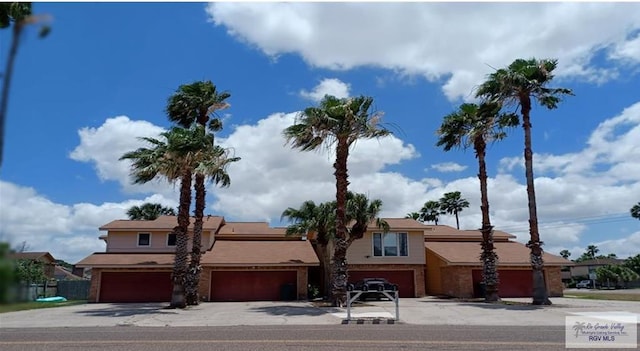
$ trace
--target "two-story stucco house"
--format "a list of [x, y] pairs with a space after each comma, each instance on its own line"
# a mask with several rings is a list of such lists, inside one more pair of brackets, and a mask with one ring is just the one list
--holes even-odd
[[[285, 228], [271, 228], [266, 222], [226, 222], [223, 217], [211, 216], [205, 218], [202, 241], [204, 253], [201, 260], [203, 269], [199, 289], [204, 301], [233, 301], [307, 299], [307, 284], [322, 285], [323, 276], [318, 258], [312, 244], [316, 241], [298, 236], [285, 236]], [[372, 223], [364, 237], [353, 242], [348, 251], [349, 282], [369, 277], [385, 278], [398, 285], [400, 297], [421, 297], [427, 294], [460, 297], [471, 297], [479, 295], [482, 268], [479, 260], [481, 235], [479, 231], [465, 231], [442, 225], [426, 225], [411, 219], [385, 218], [390, 227], [390, 231], [384, 232]], [[153, 221], [116, 220], [100, 227], [108, 233], [100, 237], [107, 243], [106, 252], [92, 254], [75, 265], [92, 269], [90, 301], [101, 302], [136, 302], [169, 301], [171, 294], [171, 276], [175, 247], [175, 237], [170, 233], [177, 220], [172, 216], [162, 216]], [[499, 257], [500, 295], [504, 297], [531, 296], [532, 280], [528, 249], [522, 244], [512, 241], [513, 235], [495, 231], [496, 250]], [[560, 267], [572, 263], [557, 256], [545, 254], [545, 276], [551, 296], [562, 296]]]

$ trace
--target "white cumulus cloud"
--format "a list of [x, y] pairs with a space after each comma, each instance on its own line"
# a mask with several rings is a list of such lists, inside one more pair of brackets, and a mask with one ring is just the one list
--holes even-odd
[[[598, 83], [617, 77], [618, 72], [614, 65], [623, 59], [632, 64], [637, 64], [638, 38], [631, 35], [640, 28], [640, 6], [632, 3], [344, 3], [268, 3], [216, 2], [208, 5], [207, 12], [215, 25], [224, 26], [229, 34], [273, 57], [285, 54], [298, 54], [311, 66], [339, 70], [368, 66], [381, 67], [405, 75], [421, 75], [432, 81], [441, 83], [444, 94], [451, 100], [459, 98], [469, 99], [471, 90], [494, 68], [506, 66], [516, 58], [551, 57], [559, 59], [558, 77], [573, 77]], [[604, 50], [607, 61], [605, 66], [595, 63], [594, 57]]]
[[302, 90], [300, 91], [300, 95], [305, 98], [313, 101], [318, 102], [326, 95], [330, 95], [334, 96], [338, 98], [346, 98], [350, 96], [350, 85], [341, 81], [341, 80], [333, 78], [328, 78], [322, 80], [319, 84], [310, 91]]
[[432, 165], [431, 168], [436, 170], [440, 172], [459, 172], [464, 170], [468, 168], [468, 166], [457, 164], [459, 163], [451, 162], [443, 162], [445, 163], [440, 163]]

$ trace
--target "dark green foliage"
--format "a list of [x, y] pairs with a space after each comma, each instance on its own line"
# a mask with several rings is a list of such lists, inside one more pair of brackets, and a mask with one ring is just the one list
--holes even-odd
[[31, 2], [4, 2], [0, 4], [0, 29], [9, 27], [13, 22], [17, 22], [22, 21], [28, 17], [32, 15], [32, 6]]
[[145, 203], [140, 206], [133, 206], [127, 210], [127, 215], [130, 220], [154, 220], [163, 215], [175, 216], [176, 214], [175, 210], [172, 208], [165, 207], [158, 203]]
[[36, 260], [24, 259], [17, 259], [15, 265], [16, 263], [16, 269], [15, 274], [17, 282], [28, 283], [39, 283], [44, 281], [48, 278], [46, 278], [44, 267], [45, 269], [44, 263]]
[[632, 217], [640, 220], [640, 201], [639, 203], [635, 205], [630, 209], [630, 213]]

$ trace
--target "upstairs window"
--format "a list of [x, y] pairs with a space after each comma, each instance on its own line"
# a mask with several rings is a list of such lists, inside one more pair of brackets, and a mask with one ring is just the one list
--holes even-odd
[[167, 246], [176, 246], [176, 234], [174, 233], [171, 233], [167, 234]]
[[408, 256], [408, 246], [407, 233], [373, 233], [373, 256], [378, 257], [387, 257]]
[[150, 246], [151, 234], [149, 233], [138, 233], [138, 246]]

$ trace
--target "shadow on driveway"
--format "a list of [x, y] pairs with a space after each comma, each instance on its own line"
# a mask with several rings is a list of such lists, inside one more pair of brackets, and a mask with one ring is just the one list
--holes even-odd
[[97, 308], [86, 310], [74, 311], [76, 313], [88, 316], [109, 317], [124, 317], [140, 315], [159, 314], [177, 314], [175, 312], [162, 305], [156, 304], [137, 304], [133, 303], [129, 304], [124, 303], [120, 304], [110, 304], [103, 307], [105, 308]]
[[270, 306], [254, 307], [250, 308], [251, 311], [263, 313], [276, 316], [318, 316], [330, 313], [339, 312], [341, 311], [336, 308], [320, 308], [309, 306], [300, 306], [280, 305], [278, 306]]

